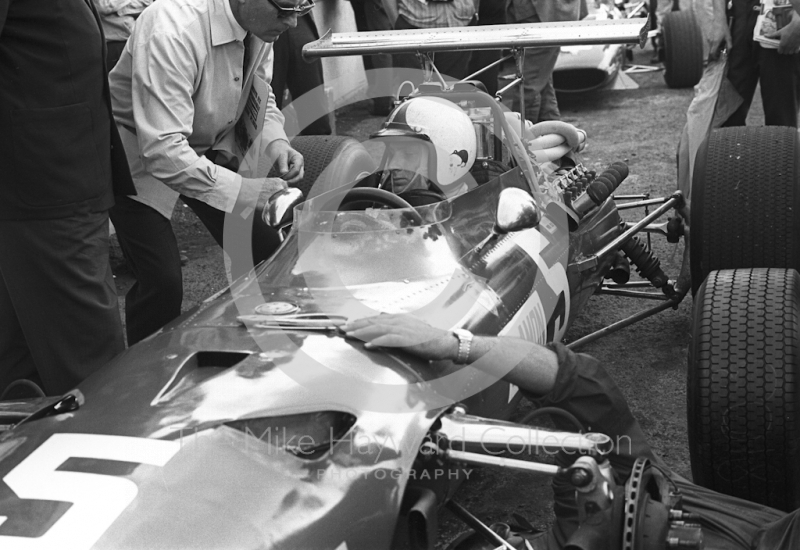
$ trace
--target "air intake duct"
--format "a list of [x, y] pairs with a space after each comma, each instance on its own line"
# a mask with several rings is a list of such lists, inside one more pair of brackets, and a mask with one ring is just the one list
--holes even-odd
[[595, 178], [588, 186], [585, 191], [572, 202], [572, 207], [581, 218], [596, 206], [601, 205], [619, 186], [629, 173], [627, 165], [622, 162], [616, 162]]

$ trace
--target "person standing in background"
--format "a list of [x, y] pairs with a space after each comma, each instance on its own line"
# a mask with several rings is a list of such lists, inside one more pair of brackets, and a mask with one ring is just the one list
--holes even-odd
[[[507, 9], [508, 0], [480, 0], [478, 11], [478, 25], [484, 26], [489, 25], [500, 25], [506, 23]], [[468, 73], [472, 74], [495, 61], [500, 59], [502, 50], [479, 50], [473, 52], [471, 58]], [[488, 93], [493, 96], [498, 89], [499, 65], [479, 75], [477, 79], [484, 84]]]
[[[393, 66], [391, 54], [363, 55], [364, 68], [367, 74], [369, 94], [373, 98], [370, 110], [371, 114], [378, 116], [387, 116], [393, 108], [394, 93], [392, 89], [393, 79], [390, 74], [380, 75], [371, 71], [376, 70], [391, 70]], [[370, 31], [383, 31], [392, 30], [393, 26], [389, 10], [382, 0], [350, 0], [355, 16], [356, 27], [359, 32]]]
[[703, 24], [703, 33], [708, 45], [710, 56], [717, 56], [723, 47], [727, 48], [727, 78], [743, 100], [741, 105], [721, 126], [744, 126], [758, 82], [760, 85], [766, 125], [787, 126], [797, 127], [797, 117], [800, 106], [800, 28], [800, 0], [792, 0], [788, 15], [790, 19], [784, 27], [765, 36], [779, 41], [780, 45], [776, 48], [770, 48], [754, 40], [754, 32], [759, 14], [759, 0], [732, 0], [728, 11], [724, 0], [704, 0], [703, 13], [713, 13], [710, 21]]
[[[477, 24], [476, 0], [453, 0], [444, 2], [429, 0], [422, 2], [418, 0], [397, 0], [398, 17], [394, 25], [395, 29], [408, 29], [462, 27]], [[472, 52], [468, 50], [448, 52], [437, 52], [434, 56], [434, 62], [436, 67], [445, 78], [459, 80], [469, 75], [470, 60]], [[395, 54], [393, 66], [418, 69], [423, 68], [415, 54]]]
[[125, 349], [113, 277], [109, 263], [108, 211], [114, 203], [114, 196], [135, 193], [124, 151], [112, 117], [105, 65], [105, 43], [98, 15], [88, 0], [51, 0], [47, 2], [0, 0], [0, 201], [0, 392], [18, 379], [39, 379], [47, 394], [58, 395], [69, 390]]
[[[560, 120], [561, 117], [552, 80], [552, 75], [560, 50], [557, 46], [547, 48], [526, 48], [523, 67], [525, 103], [525, 118], [533, 123], [551, 120]], [[508, 18], [509, 23], [529, 23], [567, 21], [579, 21], [587, 15], [586, 0], [510, 0]], [[518, 112], [521, 108], [517, 99], [511, 109]]]
[[[271, 86], [274, 92], [277, 109], [283, 109], [284, 92], [288, 89], [293, 101], [309, 93], [307, 100], [322, 107], [316, 113], [308, 113], [303, 110], [295, 110], [300, 130], [299, 135], [330, 135], [332, 131], [329, 115], [331, 110], [326, 96], [322, 62], [319, 58], [307, 62], [302, 57], [302, 49], [304, 45], [319, 38], [313, 17], [310, 12], [307, 16], [298, 18], [296, 27], [291, 28], [279, 36], [274, 45], [274, 66]], [[307, 116], [322, 113], [326, 114], [310, 121]]]

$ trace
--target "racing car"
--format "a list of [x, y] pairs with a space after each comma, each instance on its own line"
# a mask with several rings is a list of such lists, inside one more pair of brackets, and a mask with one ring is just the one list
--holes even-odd
[[[626, 87], [625, 83], [617, 84], [617, 80], [626, 63], [634, 59], [629, 44], [595, 44], [562, 47], [553, 72], [553, 86], [559, 94], [584, 93], [610, 86]], [[649, 31], [659, 61], [663, 62], [665, 83], [671, 88], [684, 88], [696, 86], [702, 76], [704, 64], [702, 33], [692, 10], [675, 11], [667, 13], [656, 29]], [[599, 0], [590, 3], [586, 20], [609, 20], [648, 17], [650, 5], [648, 1], [631, 2], [608, 0]], [[631, 70], [649, 70], [644, 67], [631, 67]]]
[[[652, 221], [684, 205], [680, 191], [665, 199], [630, 197], [623, 206], [616, 191], [627, 175], [627, 166], [618, 162], [598, 174], [580, 164], [574, 137], [525, 134], [531, 129], [473, 83], [437, 81], [432, 63], [428, 79], [406, 99], [435, 98], [463, 111], [472, 123], [476, 146], [466, 191], [451, 197], [425, 195], [418, 205], [385, 189], [369, 186], [370, 151], [347, 138], [297, 138], [293, 143], [310, 160], [302, 187], [275, 195], [264, 218], [284, 232], [284, 242], [274, 256], [232, 281], [230, 286], [122, 354], [67, 395], [0, 403], [5, 428], [0, 436], [0, 548], [432, 548], [436, 541], [436, 515], [445, 504], [476, 528], [482, 523], [452, 501], [453, 492], [468, 475], [464, 465], [506, 466], [563, 476], [593, 499], [608, 492], [602, 457], [610, 441], [601, 434], [551, 432], [505, 421], [521, 399], [517, 389], [475, 365], [439, 364], [436, 377], [428, 363], [392, 349], [369, 351], [340, 331], [346, 319], [385, 312], [413, 313], [440, 327], [492, 334], [512, 334], [539, 343], [561, 338], [572, 320], [596, 291], [656, 299], [662, 303], [609, 329], [614, 330], [678, 303], [687, 291], [663, 273], [656, 257], [636, 234], [645, 231], [680, 235], [679, 223], [653, 231]], [[307, 47], [307, 55], [354, 55], [370, 52], [512, 47], [519, 58], [525, 47], [644, 41], [643, 21], [623, 20], [327, 36]], [[570, 468], [485, 456], [520, 446], [536, 451], [579, 450], [588, 456]], [[681, 513], [668, 513], [674, 503], [662, 502], [663, 521], [655, 532], [663, 547]], [[631, 504], [630, 541], [643, 537], [647, 508]], [[226, 249], [233, 263], [243, 260], [233, 252], [248, 236], [226, 225]], [[620, 209], [656, 207], [637, 222], [622, 222]], [[644, 279], [626, 284], [628, 261], [640, 271]]]

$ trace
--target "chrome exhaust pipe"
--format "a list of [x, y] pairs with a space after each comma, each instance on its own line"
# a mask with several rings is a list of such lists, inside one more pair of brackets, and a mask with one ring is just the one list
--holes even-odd
[[524, 452], [554, 454], [562, 451], [571, 454], [606, 454], [612, 450], [613, 442], [608, 435], [592, 433], [583, 434], [553, 431], [523, 425], [464, 414], [457, 410], [440, 417], [440, 426], [436, 432], [446, 438], [450, 451], [474, 451], [486, 454], [497, 455], [506, 452], [518, 455]]

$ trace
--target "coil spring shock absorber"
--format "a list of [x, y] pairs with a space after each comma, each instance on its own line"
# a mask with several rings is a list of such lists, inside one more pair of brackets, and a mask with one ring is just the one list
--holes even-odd
[[631, 239], [626, 242], [621, 248], [624, 253], [635, 266], [638, 273], [643, 277], [649, 280], [655, 288], [663, 288], [669, 281], [669, 279], [660, 267], [660, 261], [649, 247], [646, 246], [638, 236], [634, 235]]

